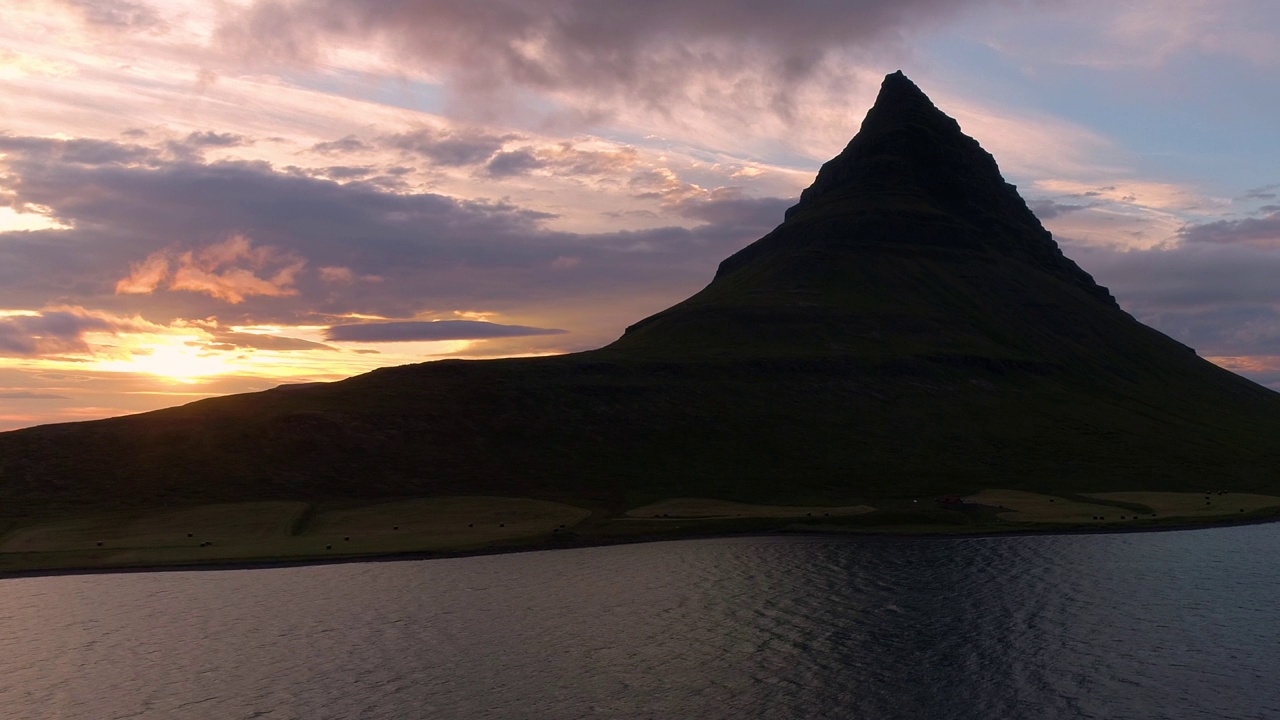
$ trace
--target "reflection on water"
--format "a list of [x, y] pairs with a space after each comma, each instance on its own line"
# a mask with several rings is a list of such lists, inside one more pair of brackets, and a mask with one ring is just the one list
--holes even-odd
[[1280, 605], [1280, 524], [1176, 533], [967, 539], [746, 538], [690, 541], [459, 559], [209, 572], [176, 572], [0, 580], [0, 708], [11, 718], [584, 718], [1280, 718]]

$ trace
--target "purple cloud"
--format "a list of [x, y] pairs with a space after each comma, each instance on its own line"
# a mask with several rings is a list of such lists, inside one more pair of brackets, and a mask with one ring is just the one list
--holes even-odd
[[332, 326], [326, 332], [326, 339], [333, 341], [368, 342], [435, 341], [450, 340], [470, 340], [565, 334], [566, 330], [550, 329], [465, 320], [424, 321], [411, 321], [351, 324]]
[[99, 317], [67, 311], [52, 311], [34, 315], [23, 315], [0, 317], [0, 355], [23, 357], [32, 357], [49, 354], [86, 351], [88, 347], [83, 338], [85, 333], [93, 331], [105, 331], [112, 332], [123, 327], [118, 323]]
[[546, 162], [538, 158], [535, 152], [530, 149], [526, 148], [507, 152], [500, 152], [493, 156], [486, 165], [485, 172], [492, 177], [507, 177], [521, 175], [545, 167]]
[[1076, 204], [1062, 203], [1046, 198], [1026, 201], [1028, 206], [1036, 217], [1042, 221], [1052, 219], [1065, 214], [1091, 208], [1092, 204]]
[[166, 28], [166, 24], [150, 5], [130, 0], [58, 0], [63, 4], [79, 12], [86, 23], [91, 26], [97, 26], [110, 31], [131, 30], [144, 30], [153, 31]]
[[232, 133], [219, 133], [212, 131], [197, 131], [189, 134], [183, 141], [185, 145], [202, 148], [213, 147], [232, 147], [250, 145], [254, 144], [253, 140], [243, 135]]
[[32, 161], [66, 164], [80, 164], [93, 166], [112, 165], [128, 165], [153, 161], [156, 157], [156, 151], [140, 145], [120, 143], [103, 140], [83, 138], [68, 140], [0, 135], [0, 152], [13, 153]]
[[[708, 107], [745, 103], [784, 115], [792, 109], [791, 92], [819, 72], [827, 58], [896, 45], [909, 29], [934, 26], [968, 9], [995, 4], [993, 0], [798, 0], [786, 3], [764, 3], [751, 0], [654, 0], [642, 3], [600, 2], [593, 0], [489, 0], [461, 3], [450, 0], [369, 0], [357, 3], [340, 0], [259, 0], [220, 28], [217, 41], [232, 55], [259, 64], [319, 62], [329, 47], [375, 45], [400, 57], [408, 65], [440, 75], [455, 100], [516, 104], [522, 91], [567, 92], [601, 101], [620, 101], [668, 111], [672, 101], [699, 102]], [[719, 84], [703, 82], [709, 76], [748, 82], [721, 93]], [[595, 119], [605, 110], [597, 101], [580, 111]]]
[[213, 348], [226, 351], [244, 349], [256, 349], [280, 352], [320, 350], [331, 351], [338, 349], [325, 344], [292, 337], [237, 332], [213, 331], [213, 344], [205, 346], [219, 345], [223, 347]]
[[348, 135], [338, 140], [317, 143], [311, 146], [310, 150], [323, 154], [343, 154], [368, 151], [373, 149], [372, 146], [352, 135]]
[[475, 130], [440, 131], [429, 128], [420, 128], [410, 132], [386, 136], [379, 139], [381, 145], [422, 156], [441, 166], [459, 167], [483, 163], [500, 150], [506, 142], [520, 137], [512, 134], [501, 135]]
[[376, 173], [377, 169], [372, 166], [331, 166], [324, 169], [324, 173], [329, 177], [336, 180], [344, 180], [364, 178]]
[[781, 223], [786, 209], [795, 203], [795, 198], [754, 198], [742, 196], [735, 192], [725, 192], [683, 199], [672, 204], [672, 208], [681, 216], [719, 227], [737, 227], [764, 232]]
[[1271, 200], [1277, 197], [1277, 190], [1280, 189], [1280, 184], [1271, 184], [1264, 186], [1247, 190], [1239, 199], [1246, 200]]
[[1238, 220], [1223, 220], [1200, 224], [1187, 225], [1178, 231], [1178, 235], [1183, 241], [1196, 244], [1249, 245], [1264, 247], [1280, 248], [1280, 211], [1261, 218], [1249, 218]]

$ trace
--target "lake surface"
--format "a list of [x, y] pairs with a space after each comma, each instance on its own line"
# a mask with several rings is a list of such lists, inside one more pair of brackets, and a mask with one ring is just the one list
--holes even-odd
[[477, 718], [983, 718], [1280, 718], [1280, 524], [1184, 532], [956, 539], [728, 538], [453, 559], [243, 570], [0, 579], [0, 715], [6, 718], [162, 719]]

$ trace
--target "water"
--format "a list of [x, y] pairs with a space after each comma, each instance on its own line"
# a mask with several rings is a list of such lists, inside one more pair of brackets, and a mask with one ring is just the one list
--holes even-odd
[[334, 718], [1108, 718], [1278, 718], [1280, 708], [1280, 524], [1174, 533], [968, 539], [731, 538], [456, 559], [249, 570], [91, 575], [0, 580], [0, 716], [7, 719]]

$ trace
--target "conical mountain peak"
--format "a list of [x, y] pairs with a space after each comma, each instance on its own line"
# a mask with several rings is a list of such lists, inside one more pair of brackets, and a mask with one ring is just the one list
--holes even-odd
[[[863, 121], [859, 131], [840, 154], [823, 165], [814, 183], [802, 193], [800, 203], [788, 212], [788, 216], [832, 190], [861, 177], [876, 158], [911, 161], [911, 166], [921, 169], [956, 164], [979, 165], [973, 169], [986, 176], [985, 180], [1003, 183], [993, 159], [971, 138], [964, 135], [958, 123], [938, 109], [916, 84], [901, 71], [886, 75], [874, 104]], [[895, 170], [881, 163], [873, 167], [883, 172]], [[890, 172], [880, 180], [887, 181], [902, 173]], [[898, 171], [905, 169], [899, 164]]]
[[[840, 245], [847, 247], [869, 243], [898, 243], [940, 245], [956, 250], [983, 252], [1018, 259], [1067, 281], [1108, 304], [1116, 305], [1110, 293], [1064, 255], [1018, 193], [1015, 187], [1005, 181], [994, 158], [953, 119], [937, 108], [919, 87], [899, 71], [885, 77], [876, 101], [856, 134], [840, 154], [823, 165], [813, 183], [786, 213], [787, 224], [808, 225], [816, 222], [841, 235]], [[768, 237], [723, 262], [717, 277], [736, 269], [750, 258], [769, 254], [755, 246], [777, 243]], [[895, 221], [886, 227], [885, 220], [891, 216]]]
[[[903, 308], [913, 307], [911, 324], [933, 329], [919, 337], [919, 351], [1009, 354], [1003, 324], [1025, 324], [1027, 306], [1046, 308], [1082, 301], [1105, 312], [1122, 314], [1109, 292], [1065, 256], [1011, 184], [1005, 182], [994, 159], [900, 71], [885, 77], [876, 101], [853, 138], [839, 155], [826, 163], [778, 228], [722, 262], [711, 285], [690, 299], [632, 326], [614, 348], [641, 347], [668, 352], [757, 350], [766, 345], [812, 354], [843, 347], [856, 355], [874, 349], [864, 331], [899, 334]], [[957, 313], [955, 304], [987, 308], [982, 314]]]

